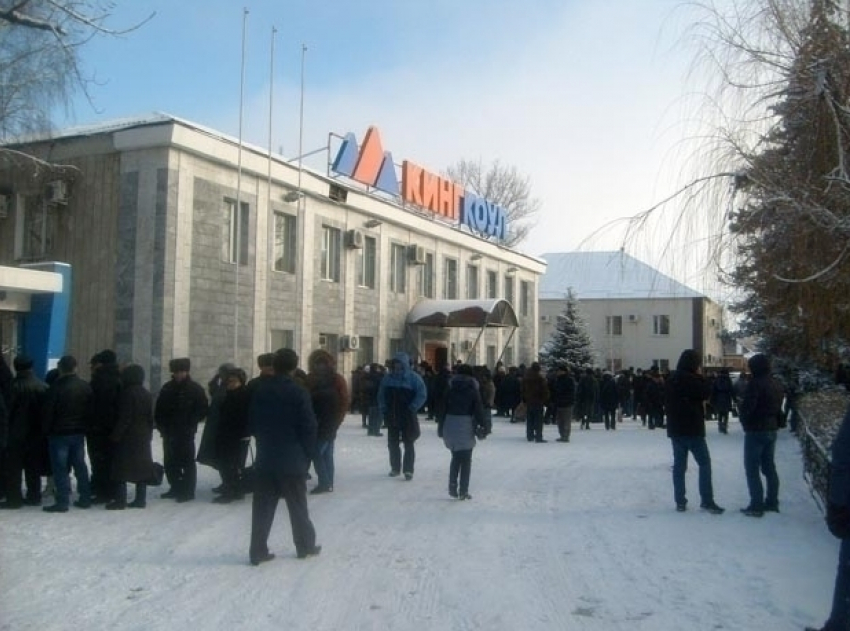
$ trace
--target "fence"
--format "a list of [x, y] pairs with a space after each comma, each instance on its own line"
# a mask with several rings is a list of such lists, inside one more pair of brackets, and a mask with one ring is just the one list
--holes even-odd
[[803, 414], [798, 415], [799, 422], [797, 432], [803, 454], [803, 475], [810, 488], [813, 496], [821, 511], [825, 512], [831, 465], [829, 451], [811, 430]]

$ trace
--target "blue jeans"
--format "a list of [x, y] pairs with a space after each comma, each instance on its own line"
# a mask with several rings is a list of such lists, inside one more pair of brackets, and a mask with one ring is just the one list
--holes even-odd
[[89, 503], [91, 499], [89, 472], [85, 460], [85, 437], [82, 433], [73, 435], [61, 435], [49, 436], [48, 444], [52, 471], [56, 488], [55, 497], [55, 504], [68, 509], [70, 502], [70, 480], [69, 467], [73, 469], [76, 480], [80, 502]]
[[686, 494], [685, 473], [687, 469], [688, 453], [692, 454], [699, 467], [699, 491], [701, 499], [701, 504], [710, 504], [714, 502], [712, 483], [711, 462], [709, 451], [704, 437], [670, 437], [673, 449], [673, 475], [674, 499], [677, 505], [687, 503]]
[[[750, 507], [761, 510], [766, 506], [778, 506], [778, 498], [779, 480], [775, 464], [776, 431], [746, 432], [744, 443], [744, 464], [748, 488], [750, 496]], [[761, 478], [761, 473], [765, 476], [767, 489], [766, 494]]]
[[843, 630], [850, 628], [850, 539], [841, 539], [839, 558], [834, 588], [832, 608], [829, 619], [823, 629]]
[[329, 489], [333, 487], [335, 467], [334, 466], [334, 440], [319, 440], [316, 445], [316, 456], [314, 460], [314, 466], [318, 480], [318, 486], [325, 489]]

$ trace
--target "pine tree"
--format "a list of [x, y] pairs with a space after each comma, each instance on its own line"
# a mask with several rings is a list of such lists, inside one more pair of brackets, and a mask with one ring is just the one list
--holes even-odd
[[587, 330], [587, 325], [579, 310], [579, 303], [571, 286], [566, 292], [564, 311], [558, 315], [555, 330], [540, 354], [542, 363], [550, 370], [561, 364], [566, 364], [573, 373], [593, 365], [594, 350], [592, 340]]

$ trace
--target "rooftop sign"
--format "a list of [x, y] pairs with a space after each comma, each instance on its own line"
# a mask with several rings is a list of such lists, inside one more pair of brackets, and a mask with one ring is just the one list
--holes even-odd
[[366, 134], [362, 146], [358, 146], [357, 138], [351, 132], [345, 136], [331, 168], [334, 172], [391, 195], [400, 197], [404, 203], [411, 204], [467, 226], [475, 233], [504, 240], [507, 234], [507, 224], [504, 208], [465, 190], [462, 186], [404, 159], [401, 166], [401, 186], [391, 152], [383, 150], [378, 127], [370, 126]]

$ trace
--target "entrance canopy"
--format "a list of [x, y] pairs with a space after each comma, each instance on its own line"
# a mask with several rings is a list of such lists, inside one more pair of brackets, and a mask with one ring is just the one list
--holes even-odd
[[497, 299], [483, 300], [441, 300], [423, 299], [416, 304], [409, 313], [406, 322], [407, 326], [428, 326], [454, 328], [518, 327], [518, 321], [515, 313], [509, 302]]

